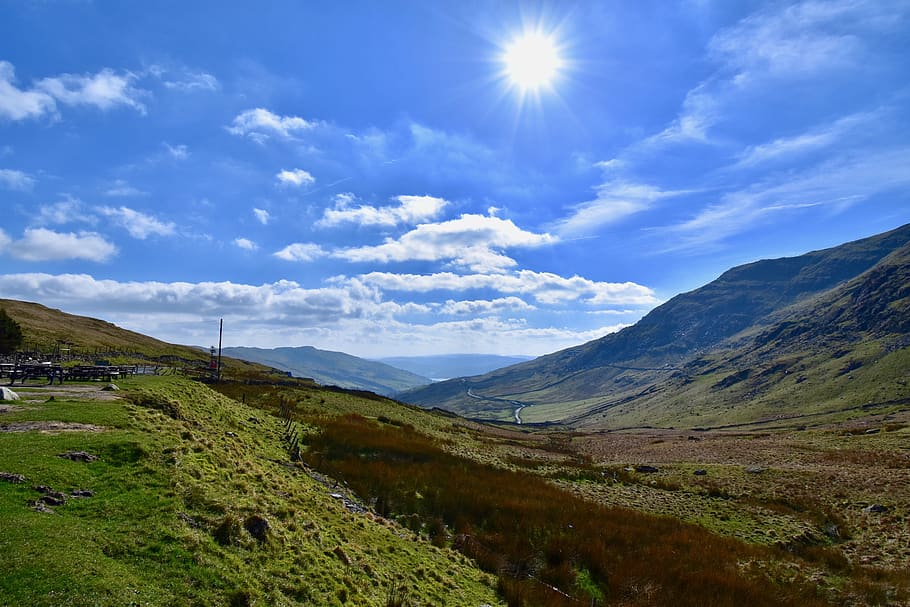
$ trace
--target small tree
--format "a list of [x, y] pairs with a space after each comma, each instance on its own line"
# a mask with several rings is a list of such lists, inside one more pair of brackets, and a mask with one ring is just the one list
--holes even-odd
[[19, 325], [6, 313], [5, 309], [0, 308], [0, 355], [4, 355], [14, 353], [21, 346], [23, 339], [22, 331]]

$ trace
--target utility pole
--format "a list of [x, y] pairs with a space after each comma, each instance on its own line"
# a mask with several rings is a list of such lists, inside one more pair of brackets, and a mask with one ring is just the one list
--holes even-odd
[[218, 348], [217, 371], [217, 381], [220, 382], [221, 380], [222, 353], [222, 345], [223, 323], [223, 319], [221, 317], [219, 327], [219, 343]]

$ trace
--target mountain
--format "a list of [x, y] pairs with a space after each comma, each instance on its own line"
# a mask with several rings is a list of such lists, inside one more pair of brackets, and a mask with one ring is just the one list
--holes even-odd
[[270, 366], [287, 371], [298, 377], [310, 378], [321, 384], [370, 391], [384, 395], [390, 395], [405, 390], [430, 383], [430, 379], [383, 363], [364, 359], [343, 353], [320, 350], [310, 346], [268, 349], [245, 347], [232, 347], [222, 349], [225, 355]]
[[534, 357], [527, 356], [506, 356], [475, 354], [450, 354], [448, 355], [401, 357], [395, 357], [376, 359], [380, 362], [412, 372], [418, 375], [438, 380], [486, 373], [504, 367], [524, 362]]
[[672, 298], [632, 326], [597, 340], [483, 375], [441, 382], [401, 395], [408, 403], [445, 408], [465, 415], [502, 420], [511, 420], [520, 406], [522, 421], [560, 421], [577, 426], [610, 428], [641, 425], [718, 426], [841, 411], [856, 406], [904, 399], [910, 395], [902, 370], [910, 362], [907, 295], [910, 225], [880, 235], [796, 257], [759, 261], [731, 269], [704, 287]]

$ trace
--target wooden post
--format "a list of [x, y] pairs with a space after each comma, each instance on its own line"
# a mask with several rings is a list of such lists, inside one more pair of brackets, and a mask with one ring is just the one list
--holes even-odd
[[221, 318], [219, 326], [219, 343], [218, 348], [217, 371], [217, 381], [220, 382], [221, 380], [222, 350], [222, 344], [223, 322], [223, 318]]

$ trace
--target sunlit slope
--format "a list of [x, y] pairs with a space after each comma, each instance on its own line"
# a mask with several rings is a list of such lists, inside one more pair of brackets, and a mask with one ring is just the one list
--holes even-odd
[[[78, 393], [45, 400], [38, 388], [22, 389], [23, 399], [41, 399], [1, 415], [0, 470], [10, 475], [0, 482], [0, 598], [2, 605], [148, 605], [152, 606], [239, 605], [387, 605], [390, 596], [407, 594], [415, 605], [498, 605], [494, 581], [452, 550], [434, 547], [404, 528], [366, 513], [346, 488], [291, 462], [283, 436], [286, 428], [280, 419], [214, 392], [205, 385], [178, 377], [142, 377], [123, 381], [120, 400], [96, 400]], [[43, 495], [59, 492], [64, 503], [44, 502], [52, 512], [37, 510]], [[71, 431], [41, 432], [41, 423], [69, 423]], [[75, 462], [57, 455], [81, 451], [96, 459]], [[8, 431], [27, 423], [33, 430]]]
[[[764, 408], [744, 408], [743, 399], [751, 401], [757, 394], [732, 391], [734, 380], [712, 389], [723, 377], [712, 378], [704, 372], [720, 365], [726, 374], [745, 371], [746, 353], [762, 350], [765, 360], [785, 345], [769, 338], [762, 342], [755, 339], [780, 323], [795, 323], [782, 334], [794, 337], [790, 349], [805, 341], [801, 326], [811, 324], [816, 338], [812, 343], [813, 368], [827, 369], [832, 360], [849, 356], [834, 341], [859, 350], [870, 363], [876, 349], [891, 349], [889, 360], [900, 360], [907, 308], [902, 293], [910, 225], [885, 234], [797, 257], [761, 261], [734, 268], [700, 289], [672, 298], [633, 326], [591, 342], [485, 375], [442, 382], [404, 394], [404, 399], [415, 404], [447, 408], [465, 415], [509, 420], [517, 403], [532, 405], [521, 412], [523, 422], [564, 420], [568, 423], [612, 427], [632, 425], [717, 425], [755, 421], [767, 414]], [[776, 403], [781, 416], [798, 410], [804, 404], [791, 399], [804, 395], [807, 385]], [[866, 397], [866, 391], [842, 385], [838, 404], [847, 404]], [[705, 417], [690, 400], [695, 394], [703, 405], [710, 403], [714, 413]], [[877, 296], [851, 296], [844, 290], [848, 282], [852, 293], [873, 293]], [[878, 323], [845, 321], [850, 318], [875, 318]], [[827, 372], [819, 374], [819, 383], [830, 376]], [[890, 373], [877, 379], [887, 383]], [[888, 392], [900, 396], [902, 390]]]

